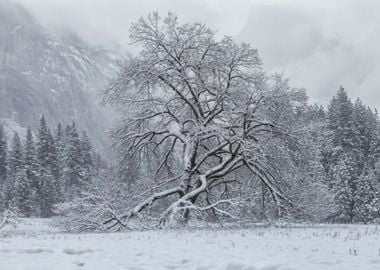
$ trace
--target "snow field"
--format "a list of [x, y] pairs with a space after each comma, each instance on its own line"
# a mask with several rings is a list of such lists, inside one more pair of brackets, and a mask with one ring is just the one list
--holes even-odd
[[44, 222], [37, 220], [24, 223], [16, 230], [9, 229], [3, 233], [0, 242], [0, 270], [77, 270], [81, 269], [94, 270], [172, 270], [176, 269], [211, 270], [372, 270], [380, 270], [380, 227], [355, 225], [349, 226], [325, 226], [282, 228], [260, 228], [245, 230], [217, 230], [175, 231], [154, 231], [101, 234], [71, 234], [59, 233]]

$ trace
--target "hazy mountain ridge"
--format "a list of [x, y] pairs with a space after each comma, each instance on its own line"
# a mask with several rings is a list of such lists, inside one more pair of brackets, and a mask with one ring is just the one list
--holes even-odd
[[51, 124], [58, 122], [68, 123], [74, 120], [83, 128], [89, 132], [95, 139], [100, 140], [104, 131], [109, 125], [107, 118], [108, 114], [104, 109], [99, 106], [99, 94], [104, 89], [116, 70], [116, 56], [104, 49], [92, 47], [82, 41], [74, 34], [70, 32], [60, 33], [53, 33], [39, 24], [28, 11], [19, 5], [8, 2], [0, 2], [0, 118], [8, 118], [24, 127], [29, 126], [37, 126], [40, 115], [44, 113]]

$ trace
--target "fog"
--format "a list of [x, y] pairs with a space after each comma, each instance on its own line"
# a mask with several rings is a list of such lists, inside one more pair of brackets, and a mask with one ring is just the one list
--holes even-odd
[[380, 56], [378, 52], [380, 45], [380, 2], [373, 0], [334, 0], [330, 1], [270, 0], [210, 0], [206, 1], [196, 0], [189, 1], [173, 0], [132, 1], [126, 0], [16, 0], [29, 9], [43, 24], [55, 27], [67, 27], [73, 29], [88, 42], [113, 48], [119, 46], [128, 48], [128, 31], [130, 23], [136, 21], [139, 17], [152, 11], [158, 11], [163, 15], [169, 11], [176, 13], [182, 22], [201, 21], [218, 30], [218, 36], [231, 35], [242, 41], [248, 42], [258, 49], [263, 59], [265, 70], [283, 73], [290, 81], [293, 86], [306, 88], [313, 102], [325, 103], [342, 84], [354, 98], [360, 96], [368, 105], [380, 107], [380, 92], [378, 88], [380, 81]]

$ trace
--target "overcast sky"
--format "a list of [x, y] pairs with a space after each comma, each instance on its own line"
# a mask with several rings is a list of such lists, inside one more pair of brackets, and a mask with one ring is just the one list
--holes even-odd
[[77, 31], [79, 35], [89, 41], [107, 46], [117, 43], [123, 45], [128, 43], [128, 26], [140, 16], [156, 10], [163, 14], [170, 10], [179, 15], [181, 21], [201, 21], [218, 30], [219, 35], [231, 35], [242, 41], [249, 42], [258, 49], [268, 71], [285, 73], [293, 86], [306, 88], [312, 101], [325, 103], [342, 84], [354, 98], [360, 96], [367, 104], [380, 108], [380, 56], [378, 51], [380, 47], [380, 1], [376, 0], [227, 0], [87, 0], [16, 0], [31, 10], [43, 24], [53, 25], [57, 27], [68, 27]]

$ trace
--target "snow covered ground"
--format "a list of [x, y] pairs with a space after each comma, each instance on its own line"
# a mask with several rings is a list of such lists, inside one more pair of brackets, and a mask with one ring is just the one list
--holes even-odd
[[158, 270], [163, 269], [167, 270], [182, 269], [209, 270], [316, 270], [332, 269], [337, 270], [380, 270], [380, 226], [326, 226], [283, 228], [260, 228], [245, 230], [199, 230], [191, 232], [185, 231], [162, 231], [132, 232], [113, 234], [64, 234], [50, 226], [46, 220], [24, 220], [19, 228], [3, 231], [0, 236], [0, 270], [70, 270], [74, 269], [101, 270]]

